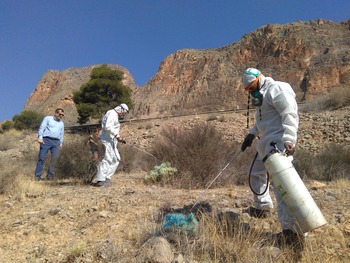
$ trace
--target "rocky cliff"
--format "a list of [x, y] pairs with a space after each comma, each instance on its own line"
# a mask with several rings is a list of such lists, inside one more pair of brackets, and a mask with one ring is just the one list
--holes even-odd
[[155, 116], [163, 114], [174, 114], [178, 111], [213, 110], [232, 109], [238, 107], [245, 107], [247, 95], [242, 91], [241, 76], [246, 67], [256, 67], [262, 70], [263, 74], [270, 76], [278, 80], [289, 82], [292, 86], [297, 95], [298, 101], [309, 100], [315, 95], [337, 86], [350, 86], [350, 20], [340, 23], [322, 20], [304, 22], [299, 21], [284, 25], [277, 24], [264, 26], [244, 36], [237, 42], [221, 48], [205, 50], [180, 50], [168, 56], [161, 64], [158, 72], [144, 87], [136, 92], [134, 96], [136, 114]]
[[[45, 115], [52, 115], [57, 107], [62, 107], [66, 113], [64, 121], [67, 125], [76, 124], [78, 115], [75, 105], [72, 98], [73, 96], [73, 92], [79, 89], [81, 85], [90, 80], [90, 74], [93, 68], [101, 65], [94, 65], [81, 68], [70, 68], [62, 71], [54, 70], [50, 70], [45, 73], [32, 93], [26, 103], [24, 110], [30, 110], [38, 112]], [[135, 82], [128, 70], [118, 65], [109, 64], [108, 66], [114, 69], [120, 70], [125, 73], [123, 83], [128, 86], [133, 90], [137, 89]]]
[[[164, 116], [182, 113], [196, 113], [207, 111], [246, 108], [247, 95], [242, 89], [241, 76], [246, 67], [257, 67], [267, 76], [290, 83], [297, 95], [298, 102], [311, 99], [316, 95], [323, 93], [332, 88], [342, 86], [350, 87], [350, 20], [339, 23], [323, 20], [303, 22], [299, 21], [283, 25], [277, 24], [266, 25], [244, 36], [237, 42], [216, 49], [198, 50], [191, 49], [179, 50], [165, 58], [161, 63], [158, 72], [141, 88], [137, 88], [131, 75], [126, 69], [116, 65], [109, 65], [125, 72], [125, 83], [132, 88], [134, 105], [131, 117], [148, 117]], [[89, 80], [89, 75], [93, 66], [81, 68], [73, 68], [62, 71], [48, 71], [40, 81], [25, 105], [25, 109], [37, 111], [44, 114], [52, 114], [55, 107], [63, 107], [66, 111], [65, 123], [69, 125], [76, 123], [77, 113], [72, 98], [72, 93], [84, 83]]]

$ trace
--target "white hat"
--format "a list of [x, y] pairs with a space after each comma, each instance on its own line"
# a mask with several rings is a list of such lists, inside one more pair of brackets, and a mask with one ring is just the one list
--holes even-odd
[[243, 75], [243, 84], [244, 88], [247, 88], [249, 85], [251, 83], [257, 79], [261, 73], [258, 69], [253, 68], [250, 68], [246, 69]]
[[129, 111], [129, 109], [127, 105], [123, 103], [118, 106], [125, 112], [128, 113]]

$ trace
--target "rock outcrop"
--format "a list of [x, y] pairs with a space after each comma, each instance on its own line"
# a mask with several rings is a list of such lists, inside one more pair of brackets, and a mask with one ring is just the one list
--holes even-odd
[[248, 67], [259, 67], [266, 76], [271, 76], [277, 80], [289, 82], [292, 86], [297, 95], [298, 101], [309, 100], [316, 95], [324, 92], [334, 87], [350, 85], [350, 20], [340, 23], [321, 20], [304, 22], [299, 21], [284, 25], [274, 24], [264, 26], [244, 36], [237, 42], [221, 48], [204, 50], [180, 50], [168, 56], [161, 64], [158, 72], [143, 88], [138, 90], [134, 95], [135, 106], [134, 113], [138, 115], [160, 116], [166, 114], [175, 114], [179, 111], [184, 112], [231, 109], [244, 106], [246, 102], [246, 94], [242, 91], [241, 78], [242, 72]]
[[[134, 104], [130, 117], [154, 117], [205, 112], [209, 111], [245, 108], [247, 103], [247, 94], [242, 89], [241, 76], [246, 67], [257, 67], [267, 76], [271, 76], [277, 80], [289, 82], [296, 93], [298, 102], [312, 100], [314, 97], [336, 87], [350, 87], [350, 20], [339, 23], [320, 19], [321, 20], [304, 22], [298, 21], [284, 25], [274, 24], [263, 26], [252, 32], [243, 36], [239, 41], [220, 48], [201, 50], [189, 49], [179, 50], [165, 58], [161, 63], [158, 71], [142, 88], [138, 88], [128, 70], [117, 65], [110, 65], [111, 67], [122, 70], [125, 74], [125, 82], [133, 91], [132, 97]], [[51, 70], [45, 73], [25, 105], [25, 110], [35, 110], [45, 115], [53, 113], [54, 108], [62, 107], [66, 110], [65, 124], [70, 125], [76, 124], [78, 115], [72, 97], [73, 91], [77, 90], [82, 84], [88, 81], [91, 70], [94, 66], [80, 68], [72, 68], [60, 72]]]
[[[71, 125], [77, 123], [78, 114], [72, 98], [73, 96], [73, 92], [79, 89], [81, 85], [90, 80], [90, 74], [93, 68], [101, 65], [93, 65], [81, 68], [70, 68], [62, 71], [54, 70], [50, 70], [46, 72], [39, 82], [37, 86], [30, 96], [26, 103], [24, 110], [30, 110], [38, 112], [44, 115], [52, 115], [55, 109], [59, 107], [63, 108], [66, 114], [64, 120], [65, 124]], [[108, 67], [124, 72], [124, 78], [123, 83], [128, 86], [133, 90], [137, 89], [137, 87], [132, 76], [128, 70], [118, 65], [109, 64]]]

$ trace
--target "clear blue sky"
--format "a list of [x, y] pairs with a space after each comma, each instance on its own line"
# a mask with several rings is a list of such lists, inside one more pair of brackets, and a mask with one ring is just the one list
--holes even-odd
[[118, 64], [128, 69], [138, 85], [144, 85], [157, 71], [162, 60], [177, 50], [187, 48], [204, 49], [221, 47], [237, 41], [245, 34], [249, 33], [266, 24], [284, 24], [299, 20], [304, 21], [322, 18], [338, 22], [344, 21], [350, 18], [350, 1], [346, 0], [265, 0], [144, 0], [0, 0], [0, 122], [9, 119], [22, 111], [27, 100], [44, 74], [48, 70], [64, 70], [68, 68], [109, 63]]

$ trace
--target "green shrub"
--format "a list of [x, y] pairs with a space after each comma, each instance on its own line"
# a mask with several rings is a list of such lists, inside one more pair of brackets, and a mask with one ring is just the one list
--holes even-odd
[[11, 121], [8, 120], [4, 122], [1, 127], [3, 131], [7, 131], [14, 128], [14, 123]]
[[150, 171], [145, 177], [145, 181], [148, 182], [158, 182], [163, 181], [170, 177], [174, 175], [178, 172], [176, 168], [172, 167], [171, 166], [169, 162], [165, 162], [160, 165], [156, 165], [153, 170]]
[[23, 112], [14, 116], [12, 120], [13, 120], [14, 124], [14, 128], [18, 130], [23, 130], [27, 129], [36, 130], [40, 127], [41, 122], [44, 117], [44, 116], [36, 112], [32, 111], [23, 111]]

